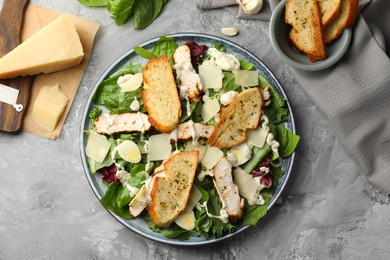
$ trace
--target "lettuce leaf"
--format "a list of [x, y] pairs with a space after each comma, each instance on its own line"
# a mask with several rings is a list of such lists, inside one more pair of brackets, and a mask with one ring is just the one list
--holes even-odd
[[160, 56], [166, 54], [172, 65], [173, 63], [174, 65], [173, 56], [173, 55], [178, 46], [176, 43], [174, 38], [172, 37], [170, 37], [162, 36], [158, 41], [152, 50], [152, 51], [156, 56]]
[[134, 15], [134, 28], [137, 29], [141, 29], [146, 27], [150, 25], [157, 17], [160, 13], [164, 4], [162, 0], [137, 0], [135, 4]]
[[[135, 0], [108, 0], [107, 4], [107, 8], [108, 10], [112, 15], [112, 17], [117, 25], [122, 25], [124, 24], [132, 17]], [[141, 1], [136, 1], [139, 2]]]
[[280, 168], [272, 168], [271, 171], [273, 175], [271, 187], [262, 191], [261, 193], [265, 201], [265, 205], [259, 205], [249, 206], [245, 200], [244, 216], [242, 225], [245, 226], [250, 225], [255, 227], [260, 218], [264, 217], [266, 215], [268, 206], [272, 198], [273, 194], [274, 191], [280, 179], [284, 173], [284, 171]]
[[108, 0], [79, 0], [77, 1], [86, 6], [97, 7], [102, 7], [107, 6], [107, 4]]
[[280, 145], [278, 149], [279, 153], [282, 158], [285, 158], [289, 156], [293, 153], [297, 146], [300, 140], [300, 136], [297, 135], [292, 132], [281, 124], [277, 125], [276, 126], [276, 138], [278, 141]]
[[130, 213], [127, 205], [130, 201], [129, 200], [129, 196], [126, 196], [126, 192], [127, 188], [123, 187], [121, 183], [113, 182], [108, 185], [108, 186], [104, 195], [101, 200], [101, 202], [105, 208], [111, 211], [120, 217], [127, 219], [129, 219], [133, 218]]
[[140, 87], [138, 90], [127, 92], [121, 92], [116, 80], [121, 76], [127, 74], [133, 74], [141, 72], [143, 70], [143, 66], [139, 64], [134, 63], [130, 63], [129, 66], [118, 71], [111, 76], [107, 79], [102, 82], [97, 89], [92, 99], [93, 103], [97, 105], [103, 105], [113, 114], [118, 114], [122, 113], [131, 112], [130, 105], [134, 100], [135, 96], [139, 102], [141, 106], [140, 112], [146, 112], [143, 106], [142, 95], [141, 96], [142, 90]]

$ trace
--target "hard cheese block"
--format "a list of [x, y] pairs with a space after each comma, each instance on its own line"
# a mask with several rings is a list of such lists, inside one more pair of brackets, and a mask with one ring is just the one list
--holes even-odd
[[63, 14], [46, 26], [20, 45], [0, 59], [0, 78], [11, 78], [19, 76], [40, 74], [41, 73], [49, 73], [65, 69], [76, 66], [82, 61], [84, 54], [82, 45], [78, 34], [69, 14]]
[[69, 101], [69, 99], [66, 95], [60, 88], [58, 84], [52, 86], [45, 86], [41, 88], [33, 107], [32, 114], [32, 119], [39, 125], [45, 129], [49, 131], [53, 131], [62, 115]]

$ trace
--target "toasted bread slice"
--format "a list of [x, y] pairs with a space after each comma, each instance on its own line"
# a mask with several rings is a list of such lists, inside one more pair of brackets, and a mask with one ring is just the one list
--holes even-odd
[[149, 121], [154, 128], [163, 133], [169, 133], [177, 127], [182, 110], [181, 109], [181, 105], [171, 66], [167, 56], [165, 55], [152, 59], [147, 63], [143, 72], [143, 77], [145, 86], [142, 92], [142, 97], [146, 111], [148, 111]]
[[222, 111], [221, 117], [219, 122], [215, 128], [207, 142], [210, 146], [214, 146], [220, 148], [229, 148], [242, 143], [246, 141], [246, 129], [256, 129], [259, 123], [261, 117], [263, 104], [264, 104], [262, 92], [259, 88], [255, 87], [246, 90], [235, 96], [230, 104], [224, 109]]
[[293, 27], [290, 33], [289, 38], [292, 44], [299, 50], [308, 54], [310, 62], [314, 62], [316, 60], [322, 60], [326, 58], [325, 46], [323, 41], [322, 32], [321, 19], [319, 7], [317, 0], [309, 0], [305, 1], [295, 0], [287, 0], [285, 8], [285, 21]]
[[327, 26], [323, 28], [323, 36], [325, 44], [328, 44], [339, 37], [342, 33], [344, 29], [354, 24], [358, 13], [359, 0], [341, 0], [341, 6], [340, 13], [337, 19]]
[[167, 227], [176, 219], [179, 214], [185, 210], [193, 183], [198, 163], [198, 151], [185, 151], [172, 156], [164, 165], [165, 177], [156, 177], [150, 196], [152, 200], [148, 207], [149, 214], [153, 223], [159, 227]]
[[321, 14], [321, 20], [322, 26], [324, 26], [328, 25], [332, 22], [339, 16], [340, 12], [341, 4], [341, 0], [318, 0], [319, 5]]

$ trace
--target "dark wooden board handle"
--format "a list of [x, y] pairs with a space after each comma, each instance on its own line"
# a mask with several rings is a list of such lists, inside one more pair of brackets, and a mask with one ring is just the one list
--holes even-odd
[[[20, 36], [24, 13], [24, 12], [30, 0], [3, 0], [2, 7], [0, 14], [0, 58], [20, 44]], [[0, 83], [20, 90], [17, 102], [18, 104], [22, 104], [24, 108], [22, 112], [17, 112], [11, 105], [0, 102], [0, 131], [12, 133], [19, 133], [22, 129], [24, 116], [28, 108], [31, 90], [31, 86], [33, 81], [33, 77], [19, 77], [12, 79], [0, 80]]]

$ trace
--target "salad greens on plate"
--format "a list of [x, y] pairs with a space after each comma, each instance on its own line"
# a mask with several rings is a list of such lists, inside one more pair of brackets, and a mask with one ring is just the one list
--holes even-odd
[[[246, 142], [220, 149], [208, 145], [208, 137], [198, 136], [191, 130], [189, 139], [171, 138], [169, 149], [172, 155], [194, 149], [204, 156], [198, 163], [187, 205], [192, 207], [184, 212], [167, 227], [158, 227], [147, 211], [151, 190], [148, 185], [153, 186], [154, 175], [158, 174], [168, 158], [149, 160], [152, 148], [150, 140], [162, 134], [153, 127], [146, 131], [144, 121], [140, 129], [133, 131], [125, 131], [99, 132], [96, 123], [110, 116], [128, 117], [138, 123], [142, 115], [148, 116], [148, 110], [145, 106], [142, 93], [147, 87], [141, 77], [147, 61], [163, 55], [167, 56], [177, 83], [179, 93], [181, 93], [179, 76], [180, 68], [174, 58], [175, 52], [180, 46], [173, 37], [162, 36], [152, 48], [135, 47], [134, 51], [138, 56], [137, 60], [145, 62], [130, 62], [105, 78], [99, 85], [93, 95], [89, 113], [91, 125], [85, 132], [87, 143], [85, 148], [88, 168], [91, 173], [102, 177], [102, 181], [106, 188], [101, 200], [104, 207], [123, 219], [143, 219], [151, 231], [160, 233], [169, 239], [186, 240], [192, 237], [219, 238], [231, 233], [244, 226], [254, 226], [266, 213], [280, 179], [284, 176], [283, 162], [293, 154], [300, 139], [286, 124], [289, 120], [289, 111], [286, 100], [272, 84], [258, 72], [256, 66], [249, 61], [227, 52], [224, 45], [217, 42], [206, 46], [190, 40], [184, 43], [190, 49], [192, 70], [201, 80], [202, 88], [198, 102], [190, 102], [186, 96], [181, 95], [181, 115], [179, 119], [179, 126], [184, 124], [204, 126], [215, 129], [234, 98], [249, 89], [258, 87], [263, 98], [262, 115], [255, 130], [247, 130]], [[233, 181], [230, 185], [237, 188], [242, 204], [242, 216], [238, 219], [231, 218], [226, 212], [229, 201], [217, 187], [212, 170], [221, 158], [215, 159], [215, 153], [208, 153], [208, 149], [215, 150], [228, 160], [231, 167], [229, 179]], [[135, 201], [144, 203], [141, 213], [133, 214], [130, 209]], [[206, 85], [207, 82], [216, 82], [220, 76], [222, 86], [214, 88]], [[220, 62], [221, 57], [236, 66], [233, 70]], [[111, 117], [106, 128], [118, 127]], [[214, 68], [212, 76], [201, 69]], [[209, 109], [210, 100], [217, 104], [217, 108]], [[178, 220], [184, 213], [189, 215], [186, 220]], [[146, 195], [140, 196], [140, 190], [146, 191]], [[162, 143], [157, 149], [163, 149]]]

